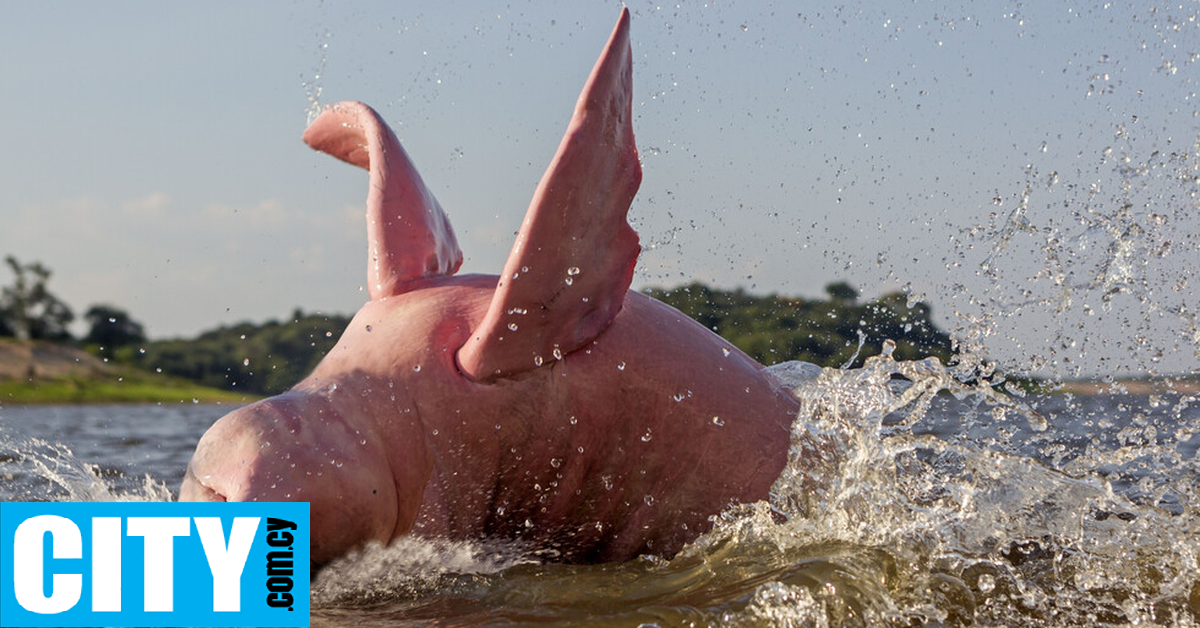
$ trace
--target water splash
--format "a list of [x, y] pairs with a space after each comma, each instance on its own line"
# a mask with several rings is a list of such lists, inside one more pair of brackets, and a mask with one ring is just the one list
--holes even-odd
[[336, 608], [375, 606], [383, 603], [408, 606], [410, 610], [429, 602], [431, 592], [457, 589], [520, 565], [537, 563], [536, 553], [513, 543], [452, 541], [406, 537], [399, 539], [386, 547], [376, 543], [336, 560], [326, 567], [314, 578], [312, 603], [315, 607]]
[[[1160, 399], [1155, 408], [1165, 410], [1145, 424], [1189, 425], [1183, 438], [1141, 441], [1134, 448], [1107, 449], [1100, 439], [1059, 469], [1052, 466], [1067, 433], [1027, 445], [1026, 454], [981, 447], [979, 433], [996, 431], [995, 409], [1022, 414], [1038, 411], [1030, 405], [1014, 404], [986, 385], [964, 386], [935, 362], [894, 362], [885, 353], [854, 372], [831, 369], [790, 380], [811, 419], [795, 423], [790, 464], [772, 490], [769, 506], [761, 504], [724, 515], [718, 526], [686, 552], [694, 557], [716, 558], [715, 548], [732, 543], [751, 556], [755, 545], [778, 557], [758, 566], [793, 572], [757, 587], [743, 611], [721, 618], [724, 625], [741, 625], [761, 616], [781, 625], [906, 625], [939, 622], [950, 625], [1093, 625], [1103, 623], [1191, 626], [1200, 621], [1200, 525], [1195, 478], [1200, 476], [1191, 430], [1200, 425], [1200, 413], [1185, 411], [1195, 401], [1184, 396], [1172, 407]], [[1114, 481], [1130, 460], [1140, 460], [1133, 485]], [[1078, 413], [1080, 406], [1049, 397], [1038, 404]], [[1078, 417], [1099, 430], [1109, 408], [1106, 414]], [[954, 429], [928, 425], [937, 415]]]
[[319, 58], [310, 78], [305, 78], [302, 82], [308, 104], [306, 111], [306, 126], [311, 125], [325, 108], [321, 100], [323, 89], [323, 78], [328, 60], [329, 49], [332, 32], [327, 29], [323, 29], [317, 39], [317, 46], [319, 50]]
[[18, 438], [0, 429], [0, 478], [4, 479], [6, 486], [0, 493], [2, 501], [44, 501], [89, 502], [138, 501], [158, 502], [173, 501], [173, 495], [164, 483], [146, 474], [139, 482], [126, 477], [121, 469], [103, 467], [85, 462], [76, 457], [69, 447], [60, 443], [53, 443], [37, 438]]
[[318, 577], [314, 623], [415, 626], [427, 622], [473, 625], [556, 623], [595, 625], [803, 626], [1024, 625], [1072, 626], [1156, 624], [1187, 627], [1200, 625], [1200, 488], [1194, 480], [1200, 476], [1200, 398], [1184, 394], [1075, 396], [1008, 395], [985, 381], [963, 382], [938, 361], [897, 362], [886, 351], [856, 370], [822, 369], [811, 364], [786, 363], [768, 370], [782, 385], [794, 390], [804, 408], [794, 426], [790, 461], [766, 501], [735, 507], [713, 518], [713, 528], [670, 560], [652, 556], [616, 565], [559, 565], [509, 546], [407, 539], [342, 560]]
[[955, 252], [946, 271], [971, 270], [977, 278], [955, 284], [954, 335], [968, 356], [991, 356], [1008, 373], [1045, 375], [1055, 379], [1147, 373], [1153, 375], [1194, 371], [1194, 360], [1200, 356], [1200, 315], [1195, 306], [1195, 286], [1200, 250], [1195, 241], [1200, 229], [1200, 177], [1200, 138], [1182, 141], [1121, 123], [1113, 131], [1115, 142], [1070, 172], [1055, 170], [1048, 173], [1031, 163], [1025, 167], [1025, 182], [1010, 213], [993, 213], [988, 223], [970, 226], [955, 242]]

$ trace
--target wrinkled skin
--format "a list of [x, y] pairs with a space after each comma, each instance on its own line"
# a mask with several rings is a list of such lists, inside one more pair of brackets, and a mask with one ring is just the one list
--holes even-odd
[[247, 406], [221, 419], [201, 440], [181, 492], [181, 500], [311, 501], [314, 561], [321, 564], [368, 540], [387, 541], [407, 533], [461, 539], [514, 538], [559, 551], [565, 561], [623, 560], [646, 552], [669, 555], [708, 527], [707, 518], [732, 503], [762, 500], [785, 464], [789, 425], [799, 406], [786, 392], [776, 390], [756, 362], [672, 308], [632, 291], [612, 324], [591, 345], [523, 375], [483, 385], [460, 374], [453, 357], [488, 306], [497, 278], [486, 276], [447, 278], [391, 299], [366, 304], [316, 371], [288, 393]]
[[761, 366], [713, 333], [666, 305], [628, 290], [640, 248], [625, 218], [642, 177], [632, 127], [632, 69], [628, 11], [624, 11], [585, 86], [563, 140], [536, 192], [501, 276], [454, 276], [463, 258], [448, 219], [379, 113], [360, 103], [339, 103], [323, 112], [304, 134], [309, 146], [368, 170], [368, 291], [371, 297], [315, 371], [287, 393], [238, 409], [218, 421], [203, 437], [185, 475], [180, 500], [310, 501], [312, 557], [319, 565], [369, 541], [386, 542], [406, 534], [457, 539], [517, 539], [569, 561], [624, 560], [646, 552], [668, 556], [709, 527], [709, 518], [733, 503], [763, 500], [788, 459], [789, 430], [799, 404], [765, 375]]

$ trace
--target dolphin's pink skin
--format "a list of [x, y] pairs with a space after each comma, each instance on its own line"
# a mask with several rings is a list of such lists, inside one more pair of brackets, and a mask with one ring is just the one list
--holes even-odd
[[786, 462], [790, 427], [800, 407], [753, 360], [719, 337], [665, 304], [628, 290], [638, 250], [637, 237], [624, 218], [641, 179], [632, 130], [629, 14], [624, 11], [584, 90], [568, 131], [535, 196], [502, 276], [452, 276], [461, 260], [450, 225], [393, 135], [375, 112], [360, 103], [341, 103], [322, 114], [304, 135], [311, 146], [371, 171], [368, 210], [371, 298], [314, 372], [289, 392], [236, 410], [218, 421], [200, 441], [181, 489], [180, 500], [311, 501], [313, 561], [321, 564], [371, 540], [385, 542], [410, 533], [429, 537], [520, 539], [571, 561], [623, 560], [644, 553], [671, 555], [710, 526], [709, 518], [733, 503], [763, 500]]
[[432, 194], [425, 186], [415, 167], [393, 133], [375, 111], [362, 103], [348, 102], [338, 104], [323, 113], [306, 131], [303, 138], [305, 142], [347, 162], [369, 170], [371, 183], [368, 195], [368, 242], [369, 248], [368, 289], [371, 300], [379, 299], [403, 292], [410, 281], [430, 276], [451, 275], [460, 267], [463, 257], [448, 219]]
[[[629, 287], [640, 248], [637, 235], [626, 221], [626, 215], [642, 178], [632, 128], [632, 75], [628, 14], [625, 10], [589, 78], [558, 151], [538, 187], [504, 269], [484, 321], [459, 353], [459, 363], [464, 373], [480, 381], [527, 371], [531, 366], [578, 349], [602, 332], [622, 305]], [[512, 343], [513, 327], [527, 335], [517, 343]]]

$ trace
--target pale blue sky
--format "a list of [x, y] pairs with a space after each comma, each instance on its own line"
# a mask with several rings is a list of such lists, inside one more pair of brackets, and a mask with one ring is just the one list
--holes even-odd
[[[829, 281], [848, 280], [869, 296], [905, 287], [933, 304], [945, 323], [1016, 369], [1103, 372], [1151, 367], [1175, 372], [1196, 370], [1200, 208], [1197, 201], [1199, 2], [917, 2], [852, 3], [815, 2], [632, 3], [636, 130], [646, 177], [630, 214], [645, 246], [635, 285], [673, 285], [692, 280], [814, 297]], [[295, 307], [349, 314], [364, 301], [365, 241], [362, 213], [366, 174], [309, 150], [298, 140], [313, 106], [353, 98], [375, 106], [393, 126], [452, 220], [467, 259], [462, 272], [498, 272], [535, 185], [556, 147], [578, 92], [622, 5], [617, 2], [513, 2], [210, 2], [26, 3], [6, 5], [0, 31], [3, 96], [0, 105], [0, 251], [53, 268], [52, 289], [80, 312], [99, 301], [124, 307], [156, 337], [192, 334], [219, 324], [286, 316]]]

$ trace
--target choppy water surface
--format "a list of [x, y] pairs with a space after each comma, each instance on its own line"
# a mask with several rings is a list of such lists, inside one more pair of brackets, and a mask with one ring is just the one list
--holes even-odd
[[[819, 452], [797, 448], [768, 500], [720, 514], [713, 530], [668, 561], [654, 556], [622, 564], [575, 566], [552, 564], [509, 544], [477, 545], [411, 539], [344, 559], [321, 573], [314, 584], [313, 625], [620, 625], [695, 626], [1128, 625], [1200, 626], [1200, 461], [1200, 398], [1186, 393], [1025, 396], [1008, 396], [958, 383], [936, 362], [895, 362], [883, 355], [859, 370], [818, 370], [798, 363], [774, 368], [775, 374], [795, 387], [806, 408], [797, 428], [816, 431], [830, 446]], [[166, 499], [176, 487], [196, 439], [228, 407], [182, 405], [0, 408], [3, 478], [0, 499]]]

